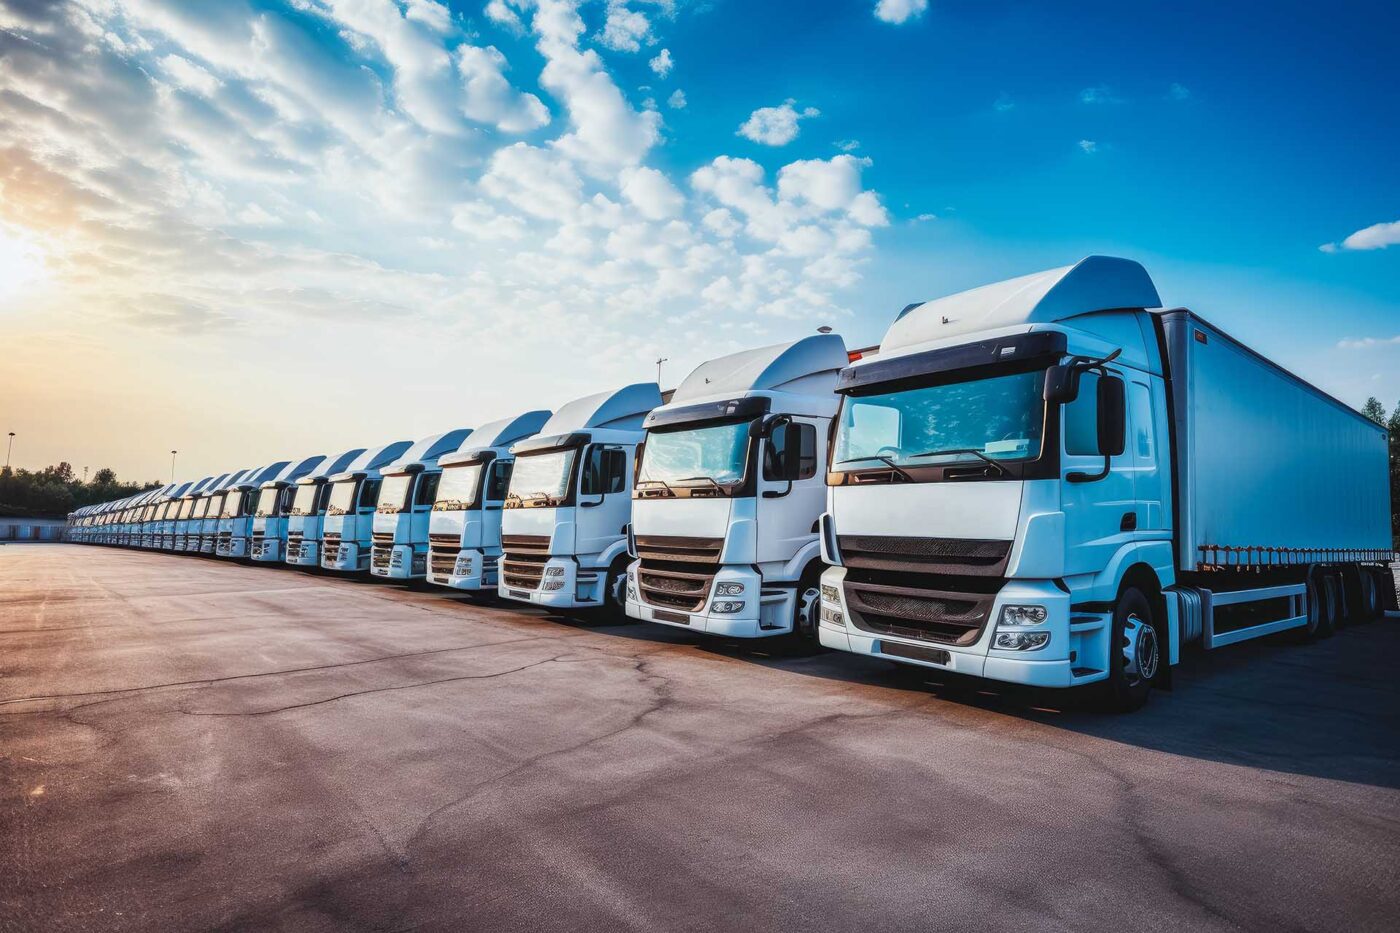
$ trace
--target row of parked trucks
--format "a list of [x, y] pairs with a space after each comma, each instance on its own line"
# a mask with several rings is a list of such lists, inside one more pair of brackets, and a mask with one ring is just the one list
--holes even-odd
[[1187, 309], [1165, 310], [1145, 269], [1128, 259], [1091, 257], [1069, 266], [906, 307], [876, 348], [853, 350], [827, 332], [706, 361], [670, 393], [639, 383], [481, 426], [176, 484], [72, 515], [71, 539], [426, 581], [564, 611], [593, 608], [724, 638], [783, 639], [1005, 682], [1057, 688], [1092, 686], [1112, 708], [1133, 709], [1164, 685], [1188, 645], [1211, 649], [1289, 629], [1313, 638], [1394, 607], [1386, 434], [1382, 427], [1259, 355]]

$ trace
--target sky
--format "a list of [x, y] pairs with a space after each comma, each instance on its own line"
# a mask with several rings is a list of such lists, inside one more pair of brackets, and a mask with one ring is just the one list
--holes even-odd
[[168, 479], [173, 448], [180, 479], [469, 426], [656, 376], [669, 388], [704, 359], [833, 327], [853, 346], [875, 344], [903, 305], [1105, 252], [1143, 261], [1169, 306], [1186, 306], [1348, 403], [1400, 402], [1400, 90], [1394, 54], [1397, 3], [1056, 3], [953, 0], [466, 0], [0, 0], [0, 432], [15, 431], [15, 466], [113, 467], [125, 479]]

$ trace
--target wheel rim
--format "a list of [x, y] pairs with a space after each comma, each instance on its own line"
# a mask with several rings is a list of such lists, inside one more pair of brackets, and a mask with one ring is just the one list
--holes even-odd
[[816, 628], [816, 615], [820, 601], [820, 589], [814, 585], [800, 592], [798, 600], [796, 624], [796, 630], [800, 632], [814, 632]]
[[1122, 651], [1124, 677], [1130, 685], [1152, 680], [1157, 672], [1159, 661], [1159, 647], [1155, 628], [1135, 613], [1131, 613], [1125, 621]]
[[625, 585], [626, 573], [622, 572], [614, 575], [613, 579], [609, 588], [610, 596], [614, 605], [621, 607], [624, 603], [624, 598], [623, 594]]

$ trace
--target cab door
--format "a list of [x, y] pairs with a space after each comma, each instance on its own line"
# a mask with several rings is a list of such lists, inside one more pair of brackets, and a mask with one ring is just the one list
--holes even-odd
[[[815, 524], [825, 507], [826, 495], [825, 477], [820, 474], [820, 464], [825, 462], [827, 431], [812, 419], [793, 418], [780, 421], [761, 443], [758, 478], [756, 559], [759, 564], [788, 563], [801, 548], [816, 539]], [[798, 461], [790, 472], [783, 460], [789, 431], [797, 434]]]
[[576, 552], [580, 555], [598, 554], [622, 538], [631, 513], [631, 472], [628, 468], [631, 461], [632, 448], [628, 445], [593, 444], [584, 449], [579, 474], [575, 514]]
[[[1125, 443], [1107, 458], [1108, 471], [1104, 475], [1105, 455], [1099, 451], [1099, 414], [1106, 394], [1112, 394], [1112, 386], [1100, 386], [1101, 375], [1087, 372], [1082, 375], [1078, 397], [1062, 406], [1061, 504], [1065, 519], [1065, 575], [1101, 572], [1119, 548], [1134, 539], [1142, 517], [1136, 495], [1136, 459], [1132, 444]], [[1132, 436], [1125, 402], [1117, 413], [1123, 439]], [[1117, 380], [1125, 401], [1128, 393], [1122, 371], [1109, 367], [1110, 377]]]

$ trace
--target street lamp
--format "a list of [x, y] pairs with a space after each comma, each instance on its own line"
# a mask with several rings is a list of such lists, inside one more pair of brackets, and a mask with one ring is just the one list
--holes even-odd
[[669, 358], [658, 358], [656, 362], [657, 370], [657, 382], [659, 386], [662, 378], [662, 364], [668, 361]]
[[173, 484], [175, 480], [175, 458], [178, 451], [173, 449], [170, 452], [172, 457], [171, 466], [171, 483]]
[[8, 433], [7, 457], [5, 467], [7, 471], [10, 469], [10, 464], [13, 441], [17, 433], [12, 431]]

